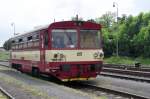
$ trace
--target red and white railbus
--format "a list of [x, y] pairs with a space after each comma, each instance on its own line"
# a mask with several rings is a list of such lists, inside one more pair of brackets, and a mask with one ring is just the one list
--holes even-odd
[[45, 27], [34, 30], [15, 37], [11, 38], [12, 43], [10, 63], [12, 67], [23, 72], [28, 72], [33, 74], [34, 75], [45, 74], [56, 77], [62, 81], [84, 80], [87, 80], [95, 78], [101, 72], [104, 54], [102, 48], [102, 44], [101, 25], [95, 23], [82, 21], [63, 21], [61, 22], [56, 22], [49, 25]]

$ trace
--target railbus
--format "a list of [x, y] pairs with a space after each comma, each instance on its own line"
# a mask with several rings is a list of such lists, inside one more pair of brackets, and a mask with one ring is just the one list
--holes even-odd
[[27, 72], [31, 73], [35, 76], [38, 76], [40, 74], [44, 74], [55, 77], [62, 81], [86, 80], [97, 78], [95, 77], [99, 74], [100, 74], [102, 67], [104, 54], [102, 48], [102, 39], [101, 26], [102, 25], [91, 22], [83, 21], [61, 21], [59, 22], [55, 22], [46, 26], [41, 28], [35, 29], [32, 31], [21, 34], [11, 38], [11, 42], [12, 46], [11, 51], [11, 56], [10, 63], [12, 67], [22, 72]]

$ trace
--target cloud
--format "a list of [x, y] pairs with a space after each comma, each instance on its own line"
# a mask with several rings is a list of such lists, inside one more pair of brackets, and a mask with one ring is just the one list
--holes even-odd
[[[51, 23], [54, 19], [57, 21], [66, 20], [70, 20], [71, 18], [72, 17], [77, 15], [75, 14], [79, 14], [79, 17], [81, 17], [85, 19], [89, 19], [98, 17], [105, 13], [107, 11], [109, 11], [116, 12], [116, 8], [113, 8], [112, 5], [113, 1], [109, 0], [0, 0], [0, 37], [4, 36], [3, 37], [0, 43], [0, 45], [8, 38], [13, 36], [13, 29], [10, 24], [13, 22], [15, 22], [16, 28], [16, 32], [22, 33], [22, 32], [31, 30], [34, 27], [39, 25], [43, 25]], [[137, 7], [135, 3], [136, 0], [113, 0], [118, 3], [119, 10], [119, 14], [121, 17], [121, 14], [125, 14], [129, 15], [130, 14], [134, 14], [134, 9], [137, 9], [134, 7]]]

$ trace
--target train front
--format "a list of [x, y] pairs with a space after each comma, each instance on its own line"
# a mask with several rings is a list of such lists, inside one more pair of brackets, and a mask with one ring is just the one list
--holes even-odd
[[102, 48], [102, 45], [101, 26], [98, 24], [90, 22], [78, 22], [73, 21], [69, 22], [65, 22], [55, 23], [53, 27], [52, 29], [51, 27], [51, 50], [47, 50], [46, 53], [46, 61], [49, 62], [49, 67], [52, 75], [53, 75], [62, 81], [66, 81], [83, 80], [87, 80], [96, 78], [97, 75], [100, 74], [102, 68], [102, 64], [104, 55]]

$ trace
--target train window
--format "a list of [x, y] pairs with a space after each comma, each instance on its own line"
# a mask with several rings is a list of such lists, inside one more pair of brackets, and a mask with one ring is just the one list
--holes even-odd
[[39, 39], [39, 35], [35, 35], [37, 36], [34, 38]]
[[23, 48], [27, 48], [27, 44], [26, 41], [23, 45]]
[[33, 42], [28, 42], [27, 45], [29, 48], [33, 46]]
[[16, 49], [18, 49], [18, 44], [16, 44]]
[[15, 48], [15, 46], [12, 46], [13, 51]]
[[35, 33], [33, 36], [34, 41], [35, 40], [39, 39], [39, 34]]
[[80, 47], [83, 48], [101, 48], [101, 39], [99, 30], [81, 30], [80, 33]]
[[20, 50], [23, 46], [23, 44], [19, 44], [19, 48]]
[[13, 45], [15, 42], [15, 40], [13, 40], [12, 43]]
[[25, 42], [27, 42], [27, 37], [24, 37], [23, 40]]
[[13, 40], [11, 41], [12, 45], [12, 49], [14, 50], [15, 48], [15, 40]]
[[39, 41], [34, 41], [34, 45], [35, 47], [39, 46]]
[[49, 42], [48, 37], [48, 31], [45, 31], [44, 40], [45, 49], [46, 48], [48, 48], [48, 40]]
[[32, 40], [32, 36], [30, 36], [26, 38], [28, 39], [26, 40], [31, 41]]
[[23, 39], [20, 38], [18, 42], [23, 42]]
[[59, 29], [55, 29], [53, 30], [52, 31], [52, 47], [55, 48], [76, 48], [77, 46], [77, 31], [76, 30], [66, 29], [68, 30]]

